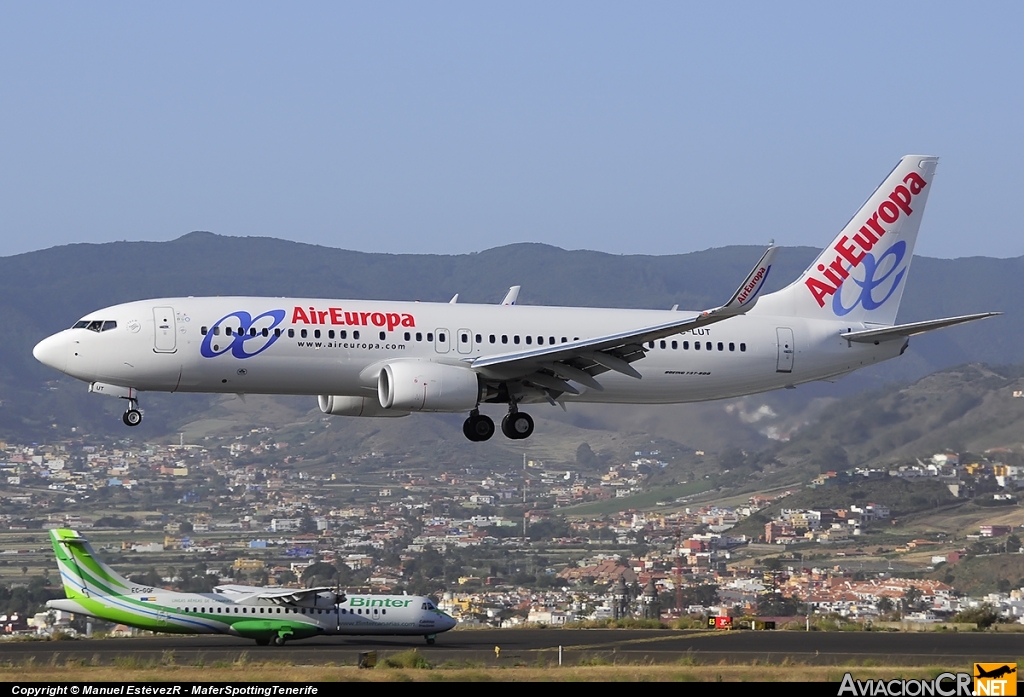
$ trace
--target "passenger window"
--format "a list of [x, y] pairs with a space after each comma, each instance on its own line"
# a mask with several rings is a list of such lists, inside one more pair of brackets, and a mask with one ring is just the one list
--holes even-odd
[[660, 343], [660, 347], [661, 349], [665, 349], [667, 344], [665, 340], [661, 340]]
[[347, 337], [347, 331], [345, 330], [340, 330], [338, 335], [340, 339], [346, 339]]
[[553, 345], [556, 343], [555, 339], [556, 338], [552, 336], [550, 337], [549, 338], [549, 344]]
[[213, 329], [213, 333], [215, 336], [219, 336], [220, 334], [220, 328], [219, 326], [215, 326]]
[[723, 342], [718, 342], [717, 345], [717, 349], [718, 351], [722, 351], [724, 350], [724, 346]]
[[734, 342], [730, 342], [729, 345], [729, 350], [730, 352], [734, 352], [735, 350], [735, 344]]
[[501, 339], [501, 343], [503, 344], [507, 344], [508, 342], [508, 336], [506, 335], [502, 335]]
[[682, 345], [682, 346], [684, 350], [688, 350], [689, 348], [689, 343], [688, 341], [684, 341]]
[[538, 345], [543, 345], [544, 343], [544, 338], [543, 336], [539, 336], [538, 335], [537, 340]]
[[255, 337], [257, 334], [257, 330], [255, 327], [251, 327], [249, 331], [250, 335], [250, 336]]
[[460, 339], [462, 343], [468, 343], [469, 341], [469, 335], [465, 333], [461, 334]]
[[268, 337], [269, 335], [269, 328], [265, 328], [261, 330], [261, 333], [263, 337]]
[[315, 330], [314, 331], [314, 338], [318, 338], [317, 339], [321, 338], [321, 330], [317, 329]]
[[701, 348], [701, 343], [695, 341], [694, 344], [694, 350], [700, 350]]
[[383, 341], [386, 339], [386, 332], [382, 331], [380, 332], [379, 333], [379, 338], [382, 342]]
[[335, 337], [335, 329], [334, 331], [333, 329], [328, 331], [328, 338], [330, 339], [334, 339]]
[[496, 343], [496, 336], [494, 335], [489, 335], [489, 343], [493, 344]]
[[432, 342], [434, 340], [433, 335], [433, 333], [429, 332], [426, 335], [426, 339], [428, 342]]
[[282, 332], [280, 328], [276, 328], [275, 327], [274, 332], [275, 337], [280, 337]]
[[303, 338], [306, 338], [307, 336], [307, 331], [306, 329], [302, 329], [300, 332], [300, 336]]
[[671, 344], [671, 348], [674, 350], [678, 349], [678, 345], [677, 341], [672, 341]]
[[411, 339], [411, 335], [409, 332], [405, 332], [404, 335], [404, 340], [406, 341], [410, 341]]
[[360, 339], [360, 333], [358, 330], [354, 330], [353, 333], [353, 339], [357, 340]]
[[446, 335], [443, 333], [439, 333], [438, 336], [438, 341], [442, 343], [446, 341]]
[[287, 333], [289, 338], [294, 338], [295, 333], [293, 328], [289, 328]]
[[532, 345], [532, 336], [528, 335], [525, 338], [526, 343]]
[[208, 327], [204, 326], [202, 326], [201, 329], [201, 335], [205, 336], [206, 335], [208, 331]]
[[745, 352], [746, 350], [746, 344], [744, 343], [740, 343], [740, 350], [741, 352]]
[[416, 341], [419, 342], [423, 340], [422, 337], [422, 333], [418, 332], [416, 334]]
[[567, 337], [561, 337], [561, 343], [567, 343], [568, 341]]
[[705, 349], [710, 351], [711, 349], [712, 351], [712, 343], [710, 342], [706, 342], [705, 345]]
[[478, 334], [475, 336], [475, 340], [477, 344], [483, 343], [482, 342], [482, 335]]
[[232, 336], [233, 330], [231, 327], [225, 327], [225, 334], [228, 336]]
[[648, 343], [648, 347], [652, 350], [655, 346], [655, 342], [653, 341], [649, 341]]
[[520, 343], [520, 339], [519, 335], [514, 335], [513, 338], [513, 343], [518, 345]]

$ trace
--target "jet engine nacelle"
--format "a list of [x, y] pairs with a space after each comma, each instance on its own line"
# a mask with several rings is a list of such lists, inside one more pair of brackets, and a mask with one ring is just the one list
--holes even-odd
[[378, 396], [380, 405], [385, 409], [398, 409], [412, 411], [464, 412], [477, 408], [479, 399], [480, 386], [477, 373], [467, 367], [416, 360], [394, 361], [385, 365], [378, 376]]
[[408, 415], [409, 411], [383, 409], [375, 398], [347, 396], [341, 396], [319, 395], [318, 404], [321, 411], [326, 414], [361, 417], [399, 417]]

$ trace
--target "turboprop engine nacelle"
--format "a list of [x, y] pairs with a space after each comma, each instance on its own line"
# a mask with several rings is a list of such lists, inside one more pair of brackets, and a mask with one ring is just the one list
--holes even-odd
[[410, 412], [399, 410], [387, 410], [382, 408], [376, 399], [363, 397], [319, 395], [318, 404], [321, 411], [326, 414], [361, 417], [398, 417], [407, 416]]
[[411, 411], [464, 412], [477, 408], [480, 390], [479, 380], [476, 372], [466, 367], [415, 360], [404, 360], [386, 364], [378, 375], [378, 396], [380, 405], [385, 409], [397, 409]]

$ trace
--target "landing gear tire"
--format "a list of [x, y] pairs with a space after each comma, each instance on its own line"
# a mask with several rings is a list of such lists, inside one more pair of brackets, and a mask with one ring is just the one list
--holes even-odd
[[437, 638], [433, 635], [425, 635], [426, 644], [429, 645], [434, 645]]
[[465, 421], [463, 427], [464, 434], [468, 440], [475, 442], [480, 442], [485, 441], [491, 438], [495, 431], [494, 421], [487, 416], [479, 414], [475, 409]]
[[285, 638], [279, 635], [272, 637], [272, 642], [274, 646], [284, 646], [285, 642]]
[[501, 427], [503, 434], [507, 437], [515, 440], [528, 438], [534, 432], [534, 421], [527, 413], [518, 411], [507, 414], [502, 420]]
[[137, 426], [141, 423], [143, 416], [140, 410], [134, 408], [130, 408], [124, 413], [122, 419], [124, 424], [131, 427]]

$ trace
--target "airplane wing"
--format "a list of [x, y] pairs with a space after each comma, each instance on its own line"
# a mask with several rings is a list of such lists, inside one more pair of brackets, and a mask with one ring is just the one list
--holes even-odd
[[841, 337], [850, 341], [865, 343], [878, 343], [895, 339], [904, 338], [947, 327], [1003, 314], [1002, 312], [986, 312], [962, 316], [917, 322], [874, 329], [842, 333]]
[[639, 379], [642, 375], [629, 364], [644, 357], [645, 353], [643, 343], [657, 340], [689, 330], [709, 325], [744, 313], [754, 306], [768, 276], [777, 248], [772, 244], [767, 250], [727, 303], [719, 307], [666, 323], [568, 343], [483, 357], [468, 361], [471, 366], [486, 377], [497, 380], [521, 379], [544, 391], [551, 390], [561, 393], [580, 394], [579, 390], [566, 381], [570, 380], [600, 391], [602, 387], [592, 376], [611, 370]]
[[[294, 605], [311, 596], [315, 596], [325, 592], [336, 593], [336, 589], [332, 587], [294, 588], [271, 588], [234, 585], [224, 585], [215, 588], [215, 592], [238, 596], [235, 600], [250, 600], [254, 599], [267, 600], [279, 605]], [[343, 592], [339, 597], [344, 598]]]

